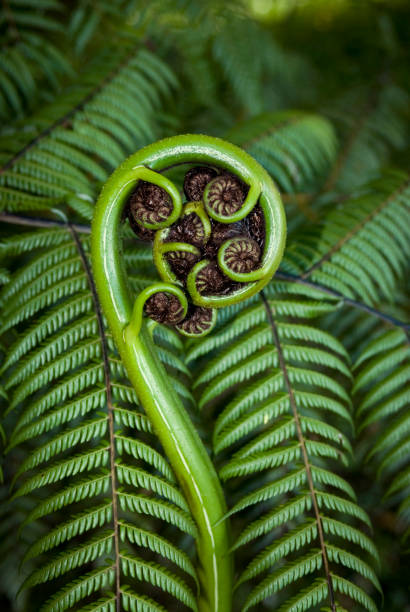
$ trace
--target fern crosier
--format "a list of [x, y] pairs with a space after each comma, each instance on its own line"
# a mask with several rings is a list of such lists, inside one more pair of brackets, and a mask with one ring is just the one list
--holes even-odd
[[[117, 346], [131, 381], [152, 423], [178, 478], [198, 527], [197, 549], [201, 570], [200, 610], [229, 610], [231, 605], [231, 563], [228, 552], [229, 536], [223, 518], [225, 511], [223, 494], [216, 474], [197, 432], [168, 380], [167, 376], [153, 350], [149, 329], [143, 319], [144, 312], [159, 322], [174, 323], [183, 334], [193, 336], [206, 334], [215, 322], [215, 309], [238, 302], [253, 295], [266, 285], [279, 264], [282, 254], [286, 235], [284, 214], [280, 198], [269, 175], [249, 156], [235, 147], [218, 139], [202, 136], [187, 135], [163, 140], [138, 152], [117, 170], [105, 186], [98, 203], [92, 229], [92, 252], [94, 273], [100, 298]], [[142, 290], [133, 306], [121, 256], [119, 227], [123, 212], [127, 208], [135, 223], [149, 230], [156, 230], [154, 241], [154, 262], [163, 281]], [[212, 223], [241, 223], [254, 208], [259, 200], [266, 230], [262, 254], [256, 242], [247, 237], [229, 239], [229, 230], [222, 240], [214, 262], [208, 258], [198, 260], [184, 278], [176, 274], [166, 256], [175, 251], [200, 256], [199, 246], [213, 241]], [[188, 204], [184, 211], [178, 189], [160, 172], [166, 167], [195, 162], [207, 163], [212, 166], [219, 166], [230, 174], [221, 174], [207, 184], [203, 192], [203, 205], [198, 199]], [[209, 276], [210, 293], [202, 294], [200, 276], [213, 263], [226, 276], [225, 287], [216, 288]], [[205, 183], [203, 167], [186, 177], [185, 188], [190, 191], [195, 184], [194, 197], [202, 197], [200, 184]], [[229, 197], [235, 202], [234, 210], [214, 205], [213, 188], [215, 181], [219, 181], [218, 196], [229, 205]], [[182, 212], [182, 225], [174, 225]], [[232, 265], [242, 259], [244, 266]], [[257, 248], [257, 258], [249, 257]]]

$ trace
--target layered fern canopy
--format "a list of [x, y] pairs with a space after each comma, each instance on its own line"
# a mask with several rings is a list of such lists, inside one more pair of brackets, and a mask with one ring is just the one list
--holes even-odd
[[[177, 528], [176, 535], [195, 537], [195, 526], [185, 501], [175, 484], [175, 478], [167, 461], [151, 440], [152, 428], [145, 415], [140, 412], [137, 399], [108, 333], [101, 336], [103, 326], [87, 259], [88, 239], [79, 238], [73, 230], [43, 230], [43, 242], [38, 249], [30, 245], [30, 253], [38, 253], [24, 275], [5, 288], [4, 331], [13, 327], [20, 330], [20, 334], [3, 365], [3, 371], [8, 373], [5, 389], [11, 399], [9, 411], [19, 411], [9, 448], [25, 443], [33, 449], [17, 470], [14, 499], [32, 494], [37, 501], [25, 522], [29, 524], [64, 509], [66, 520], [34, 542], [25, 555], [29, 559], [57, 549], [52, 558], [29, 576], [25, 586], [33, 586], [96, 562], [99, 568], [70, 583], [55, 594], [44, 609], [60, 610], [103, 588], [113, 588], [117, 562], [124, 576], [138, 577], [153, 583], [195, 609], [195, 600], [192, 589], [196, 578], [195, 570], [188, 556], [167, 539], [156, 534], [162, 521]], [[175, 373], [181, 372], [187, 377], [188, 370], [175, 354], [180, 341], [165, 330], [158, 338], [158, 350], [165, 362], [172, 361]], [[176, 574], [121, 548], [130, 543], [133, 548], [140, 546], [161, 555], [187, 576], [189, 586]], [[148, 516], [152, 525], [158, 524], [153, 533], [135, 522], [135, 514]], [[15, 240], [3, 245], [21, 253], [28, 235], [17, 244]], [[126, 599], [139, 598], [125, 582]], [[183, 382], [177, 380], [181, 393], [189, 399], [190, 395]], [[117, 558], [107, 565], [105, 559], [115, 550]], [[73, 546], [80, 536], [82, 544]]]
[[[407, 55], [404, 24], [410, 13], [402, 3], [370, 2], [358, 12], [341, 2], [337, 10], [312, 1], [286, 15], [279, 10], [261, 15], [256, 2], [226, 3], [191, 0], [88, 2], [63, 3], [58, 0], [8, 0], [1, 9], [0, 140], [0, 437], [4, 457], [1, 470], [1, 604], [14, 612], [205, 610], [202, 593], [204, 569], [198, 561], [199, 523], [191, 502], [128, 375], [102, 311], [91, 264], [90, 233], [96, 199], [109, 175], [132, 153], [161, 137], [190, 132], [217, 135], [243, 148], [268, 171], [280, 191], [288, 222], [287, 246], [279, 271], [260, 294], [220, 310], [215, 330], [200, 339], [184, 338], [175, 329], [150, 321], [146, 326], [169, 385], [199, 435], [198, 441], [226, 501], [225, 523], [232, 539], [224, 554], [233, 560], [232, 611], [405, 610], [408, 585], [401, 556], [410, 527], [410, 386], [410, 328], [406, 320], [410, 250], [410, 182], [406, 147], [408, 126]], [[158, 280], [149, 244], [135, 238], [126, 219], [122, 225], [122, 257], [134, 296]], [[181, 182], [182, 169], [165, 169], [176, 183]], [[351, 51], [356, 48], [361, 72], [352, 67]]]

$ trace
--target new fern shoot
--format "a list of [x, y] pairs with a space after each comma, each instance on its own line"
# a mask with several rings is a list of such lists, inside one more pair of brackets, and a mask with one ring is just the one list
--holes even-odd
[[[97, 204], [92, 230], [92, 262], [99, 298], [121, 357], [137, 395], [151, 421], [184, 493], [198, 531], [195, 536], [199, 566], [200, 590], [197, 608], [203, 612], [230, 612], [232, 602], [233, 578], [226, 504], [216, 471], [192, 422], [156, 354], [152, 339], [153, 325], [148, 325], [144, 315], [157, 322], [174, 326], [182, 334], [193, 338], [207, 335], [215, 324], [218, 308], [235, 304], [257, 293], [269, 282], [282, 257], [286, 235], [285, 215], [280, 197], [272, 180], [263, 168], [242, 150], [222, 140], [205, 136], [185, 135], [165, 139], [134, 154], [114, 173], [105, 186]], [[127, 278], [121, 247], [121, 222], [127, 215], [137, 236], [153, 242], [154, 261], [162, 281], [146, 288], [134, 299]], [[160, 172], [178, 165], [189, 165], [184, 180], [184, 192], [189, 202], [182, 204], [179, 189]]]

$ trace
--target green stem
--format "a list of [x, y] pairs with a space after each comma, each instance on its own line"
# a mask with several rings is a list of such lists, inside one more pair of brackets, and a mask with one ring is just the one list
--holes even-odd
[[225, 522], [216, 524], [226, 512], [226, 506], [218, 477], [207, 453], [192, 423], [175, 391], [171, 387], [166, 373], [156, 354], [154, 345], [144, 323], [137, 337], [131, 325], [127, 327], [124, 333], [125, 342], [119, 348], [131, 382], [138, 391], [139, 397], [151, 421], [178, 478], [198, 527], [197, 553], [200, 564], [198, 574], [202, 590], [199, 602], [199, 611], [229, 612], [231, 608], [232, 574], [232, 563], [228, 554], [229, 542], [227, 527]]

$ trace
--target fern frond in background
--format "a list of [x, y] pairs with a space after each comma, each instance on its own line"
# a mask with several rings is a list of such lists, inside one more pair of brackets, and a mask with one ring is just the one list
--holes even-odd
[[118, 165], [131, 150], [137, 141], [140, 147], [154, 138], [153, 115], [160, 108], [161, 96], [169, 95], [171, 86], [175, 84], [175, 79], [167, 67], [149, 51], [135, 46], [126, 41], [115, 53], [103, 51], [99, 57], [93, 59], [88, 71], [84, 74], [83, 81], [71, 86], [54, 102], [29, 120], [28, 130], [24, 122], [18, 124], [1, 142], [4, 162], [0, 179], [3, 210], [27, 210], [53, 208], [66, 204], [88, 219], [92, 216], [92, 204], [110, 169]]
[[61, 18], [65, 8], [59, 0], [40, 0], [35, 2], [29, 1], [11, 0], [4, 3], [0, 15], [2, 48], [0, 52], [0, 115], [2, 119], [22, 117], [41, 100], [43, 87], [56, 90], [65, 75], [73, 76], [74, 71], [63, 50], [52, 40], [65, 34]]
[[[408, 75], [410, 10], [407, 1], [276, 2], [200, 0], [113, 1], [6, 0], [0, 11], [0, 337], [0, 386], [2, 469], [0, 516], [0, 605], [11, 612], [82, 610], [131, 611], [197, 610], [200, 575], [196, 556], [197, 526], [158, 438], [129, 381], [100, 309], [89, 257], [90, 225], [97, 196], [109, 175], [130, 153], [161, 137], [187, 132], [215, 134], [244, 148], [268, 170], [280, 190], [288, 220], [288, 241], [283, 263], [263, 294], [221, 310], [213, 333], [199, 340], [184, 339], [165, 325], [152, 325], [157, 353], [213, 461], [226, 495], [236, 581], [232, 610], [338, 610], [402, 612], [409, 607], [406, 553], [410, 528], [409, 415], [410, 392], [408, 302], [410, 223]], [[123, 224], [124, 258], [135, 295], [157, 278], [149, 246], [132, 239], [128, 224]], [[169, 169], [179, 181], [180, 168]]]
[[[190, 536], [195, 535], [195, 527], [168, 463], [150, 439], [152, 429], [147, 417], [139, 412], [134, 390], [127, 381], [125, 371], [114, 349], [110, 336], [103, 333], [103, 325], [87, 258], [88, 237], [80, 237], [72, 230], [43, 231], [45, 239], [32, 263], [5, 288], [3, 308], [3, 332], [18, 324], [21, 334], [11, 348], [3, 365], [10, 400], [9, 411], [17, 411], [14, 429], [9, 441], [9, 450], [24, 443], [30, 451], [17, 470], [14, 480], [19, 482], [13, 499], [33, 494], [36, 502], [24, 521], [27, 526], [56, 512], [69, 513], [61, 524], [38, 537], [26, 553], [26, 559], [42, 556], [42, 563], [26, 580], [26, 587], [32, 587], [78, 569], [81, 573], [53, 595], [44, 609], [59, 610], [78, 602], [95, 592], [114, 588], [115, 579], [122, 598], [139, 600], [130, 586], [119, 581], [119, 575], [146, 579], [195, 609], [195, 600], [190, 587], [170, 570], [121, 548], [131, 543], [133, 550], [141, 546], [160, 555], [188, 576], [188, 581], [196, 580], [195, 570], [188, 556], [160, 534], [163, 522]], [[177, 376], [182, 372], [186, 377], [187, 369], [174, 353], [167, 333], [159, 338], [159, 355], [173, 364], [175, 383], [187, 399], [191, 395]], [[25, 236], [2, 246], [21, 253], [28, 241], [31, 254], [36, 252]], [[136, 513], [149, 516], [147, 525], [156, 525], [154, 533], [132, 518]], [[89, 564], [95, 562], [99, 568], [88, 573]], [[81, 537], [81, 544], [73, 547], [72, 540]], [[114, 560], [106, 561], [115, 548]], [[138, 266], [139, 261], [133, 256], [133, 264]]]
[[285, 266], [289, 271], [313, 282], [334, 289], [347, 298], [356, 298], [367, 304], [378, 304], [381, 299], [392, 300], [396, 286], [401, 284], [405, 277], [410, 253], [410, 238], [408, 221], [410, 208], [410, 190], [409, 175], [395, 171], [384, 174], [377, 180], [362, 188], [360, 193], [353, 199], [344, 202], [343, 206], [329, 212], [321, 223], [309, 234], [305, 233], [295, 240], [288, 250]]
[[351, 193], [355, 188], [361, 185], [387, 161], [392, 150], [402, 150], [406, 147], [408, 132], [407, 134], [406, 112], [409, 102], [408, 92], [400, 87], [393, 83], [385, 82], [381, 76], [378, 82], [367, 88], [350, 91], [340, 100], [336, 101], [336, 108], [330, 110], [329, 114], [344, 135], [338, 160], [328, 180], [327, 189], [334, 188], [343, 192]]
[[309, 205], [321, 178], [325, 176], [335, 162], [337, 153], [337, 141], [334, 127], [323, 116], [299, 111], [278, 111], [274, 113], [264, 113], [237, 126], [228, 132], [227, 138], [245, 149], [256, 159], [265, 166], [277, 183], [280, 189], [286, 194], [288, 232], [295, 230], [304, 220], [315, 221], [318, 214]]
[[367, 453], [367, 460], [373, 463], [379, 477], [384, 479], [386, 488], [385, 497], [390, 500], [394, 498], [400, 505], [398, 510], [403, 522], [408, 525], [410, 516], [409, 477], [409, 420], [408, 405], [410, 398], [410, 391], [408, 383], [410, 378], [409, 337], [401, 330], [389, 330], [372, 339], [357, 358], [355, 365], [355, 379], [354, 392], [359, 398], [357, 412], [357, 418], [361, 430], [372, 427], [372, 443]]
[[[224, 408], [215, 422], [214, 444], [216, 453], [230, 451], [220, 471], [222, 479], [241, 483], [241, 487], [234, 486], [233, 500], [238, 497], [237, 488], [243, 488], [245, 495], [239, 497], [229, 514], [248, 511], [242, 522], [247, 526], [239, 533], [234, 550], [254, 543], [249, 555], [256, 555], [239, 578], [239, 585], [248, 580], [257, 581], [246, 601], [245, 610], [272, 596], [276, 607], [282, 602], [281, 590], [296, 581], [302, 581], [292, 603], [303, 609], [327, 599], [336, 602], [339, 593], [346, 593], [369, 610], [376, 609], [370, 598], [355, 585], [328, 568], [329, 563], [341, 565], [358, 572], [379, 589], [378, 581], [371, 566], [378, 562], [375, 548], [363, 530], [370, 526], [369, 520], [356, 503], [355, 493], [347, 482], [332, 470], [331, 464], [349, 465], [352, 453], [350, 438], [353, 426], [348, 387], [351, 378], [348, 355], [336, 339], [312, 325], [315, 318], [338, 307], [338, 302], [316, 301], [317, 293], [302, 290], [288, 303], [287, 283], [273, 283], [262, 302], [243, 310], [225, 325], [218, 337], [203, 340], [204, 348], [193, 346], [193, 355], [208, 354], [209, 348], [218, 346], [217, 355], [204, 367], [200, 367], [196, 385], [205, 385], [199, 404], [205, 408], [219, 397]], [[307, 587], [302, 580], [313, 573], [311, 586]], [[362, 549], [359, 558], [352, 551], [355, 545]], [[261, 582], [260, 577], [270, 569], [270, 573]], [[356, 518], [359, 529], [350, 523]], [[369, 564], [363, 560], [373, 556]], [[283, 565], [284, 556], [289, 562]]]

